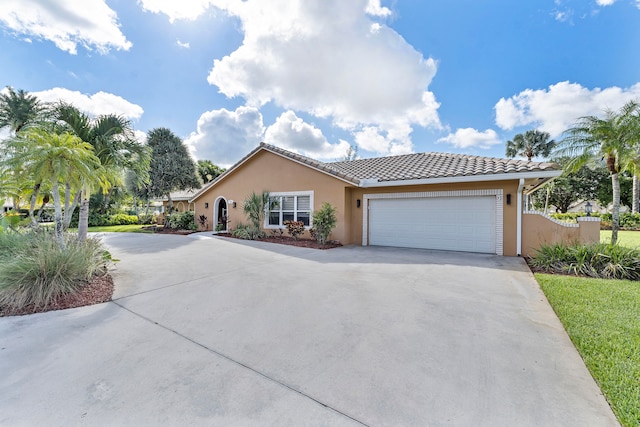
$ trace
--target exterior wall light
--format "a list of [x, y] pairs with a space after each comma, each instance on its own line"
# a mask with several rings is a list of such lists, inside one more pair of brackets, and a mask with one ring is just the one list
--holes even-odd
[[358, 199], [356, 201], [356, 207], [359, 208], [361, 207], [361, 201], [362, 200]]
[[590, 217], [592, 212], [592, 206], [590, 202], [588, 200], [585, 206], [585, 210], [587, 218], [588, 217]]
[[236, 208], [237, 204], [234, 200], [230, 200], [228, 201], [229, 205], [230, 205], [234, 208]]
[[204, 207], [205, 205], [205, 209], [209, 207], [209, 203], [207, 202], [205, 202]]

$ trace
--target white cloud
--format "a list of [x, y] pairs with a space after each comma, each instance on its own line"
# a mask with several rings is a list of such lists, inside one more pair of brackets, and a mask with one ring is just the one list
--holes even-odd
[[462, 149], [475, 148], [488, 149], [495, 145], [501, 144], [502, 142], [495, 131], [491, 129], [488, 129], [482, 132], [472, 128], [458, 128], [455, 133], [451, 133], [447, 136], [439, 139], [437, 142], [442, 142], [453, 145], [454, 147]]
[[179, 47], [189, 49], [190, 47], [190, 43], [188, 42], [183, 42], [179, 40], [177, 40], [176, 43]]
[[377, 151], [382, 154], [390, 153], [392, 148], [402, 151], [412, 147], [409, 137], [413, 126], [441, 127], [437, 111], [439, 106], [428, 87], [436, 72], [436, 62], [430, 58], [426, 59], [391, 28], [370, 18], [374, 14], [378, 19], [391, 13], [376, 0], [331, 1], [329, 5], [325, 0], [212, 0], [213, 4], [241, 20], [244, 38], [242, 46], [224, 58], [215, 60], [207, 81], [219, 87], [221, 93], [230, 98], [240, 96], [250, 105], [256, 107], [272, 102], [285, 109], [305, 112], [317, 117], [331, 119], [334, 125], [360, 136], [359, 141], [373, 128], [387, 140], [386, 144], [363, 143], [388, 151]]
[[589, 89], [578, 84], [565, 81], [552, 85], [547, 89], [541, 89], [537, 90], [527, 89], [507, 99], [501, 98], [495, 106], [496, 116], [496, 123], [501, 129], [510, 130], [520, 126], [530, 126], [549, 132], [554, 138], [559, 136], [580, 117], [590, 115], [601, 115], [605, 109], [616, 110], [630, 100], [640, 98], [640, 82], [628, 88], [610, 87], [603, 89], [599, 88]]
[[[103, 54], [108, 52], [112, 48], [119, 50], [129, 50], [132, 45], [126, 38], [120, 30], [116, 13], [106, 4], [105, 0], [1, 0], [0, 5], [0, 23], [19, 34], [48, 40], [53, 42], [58, 48], [71, 54], [76, 54], [78, 43], [90, 51], [94, 49]], [[25, 40], [31, 41], [27, 36]]]
[[255, 107], [240, 107], [233, 111], [222, 109], [205, 112], [200, 117], [197, 123], [197, 131], [192, 133], [185, 141], [194, 156], [198, 159], [209, 160], [220, 166], [227, 167], [235, 163], [260, 143], [265, 130], [261, 113]]
[[179, 1], [171, 0], [138, 0], [138, 3], [142, 6], [143, 10], [154, 13], [162, 13], [168, 16], [170, 21], [172, 23], [176, 20], [195, 20], [207, 10], [215, 2], [210, 0], [183, 0]]
[[95, 116], [105, 114], [115, 114], [122, 115], [129, 119], [139, 119], [142, 115], [144, 111], [139, 105], [132, 103], [121, 97], [113, 94], [100, 91], [92, 95], [84, 94], [77, 91], [72, 91], [68, 89], [56, 87], [48, 90], [32, 93], [42, 101], [47, 102], [56, 102], [60, 100], [72, 104], [82, 111], [90, 115]]
[[616, 0], [596, 0], [596, 3], [600, 6], [609, 6], [614, 4]]
[[319, 160], [340, 158], [344, 156], [350, 146], [348, 142], [342, 140], [337, 144], [330, 144], [322, 133], [322, 131], [311, 124], [305, 122], [292, 111], [288, 110], [276, 119], [275, 123], [266, 130], [265, 137], [265, 142], [292, 151], [300, 153]]

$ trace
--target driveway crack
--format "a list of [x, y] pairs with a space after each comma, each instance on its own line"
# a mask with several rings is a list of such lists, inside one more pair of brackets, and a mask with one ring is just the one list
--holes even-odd
[[346, 413], [298, 389], [264, 373], [259, 370], [237, 360], [219, 351], [209, 347], [167, 326], [153, 320], [124, 306], [114, 299], [112, 303], [138, 317], [169, 332], [202, 348], [213, 354], [230, 362], [235, 365], [248, 370], [267, 380], [293, 392], [327, 409], [351, 420], [363, 426], [369, 427], [369, 425]]

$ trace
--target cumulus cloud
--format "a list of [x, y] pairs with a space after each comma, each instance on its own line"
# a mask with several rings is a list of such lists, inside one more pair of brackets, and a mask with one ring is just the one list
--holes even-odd
[[176, 20], [195, 20], [207, 10], [214, 2], [210, 0], [184, 0], [180, 1], [170, 0], [139, 0], [138, 3], [142, 6], [143, 10], [154, 13], [162, 13], [168, 16], [169, 19], [172, 23]]
[[617, 110], [628, 101], [640, 97], [640, 82], [628, 88], [610, 87], [603, 89], [599, 88], [589, 89], [578, 84], [565, 81], [552, 85], [547, 89], [541, 89], [537, 90], [527, 89], [507, 99], [501, 98], [495, 106], [496, 116], [496, 123], [501, 129], [510, 130], [520, 126], [533, 126], [550, 133], [552, 137], [558, 137], [580, 117], [590, 115], [601, 115], [605, 109]]
[[188, 42], [183, 42], [179, 40], [177, 40], [176, 43], [179, 47], [189, 49], [190, 47], [190, 43]]
[[103, 54], [114, 48], [118, 50], [129, 50], [132, 45], [120, 30], [116, 13], [106, 4], [105, 0], [1, 0], [0, 5], [0, 23], [16, 33], [25, 36], [25, 40], [30, 41], [29, 37], [33, 37], [52, 41], [58, 48], [71, 54], [76, 54], [78, 44], [90, 50], [95, 50]]
[[350, 146], [348, 142], [342, 140], [337, 144], [330, 144], [325, 137], [321, 130], [297, 117], [294, 112], [289, 110], [276, 119], [275, 123], [266, 130], [265, 137], [265, 142], [274, 145], [317, 159], [335, 159], [344, 156]]
[[197, 123], [197, 131], [192, 133], [185, 141], [194, 156], [199, 159], [209, 160], [223, 167], [227, 167], [237, 162], [240, 158], [259, 144], [265, 132], [262, 115], [257, 108], [242, 106], [233, 111], [222, 109], [209, 111], [202, 114]]
[[614, 4], [616, 0], [596, 0], [596, 3], [600, 6], [609, 6]]
[[453, 145], [455, 147], [460, 149], [475, 148], [488, 149], [495, 145], [501, 144], [502, 142], [495, 131], [491, 129], [488, 129], [482, 132], [472, 128], [461, 128], [440, 139], [436, 142], [441, 142]]
[[413, 126], [440, 127], [436, 97], [427, 89], [436, 72], [436, 62], [430, 58], [426, 59], [391, 28], [372, 18], [381, 19], [391, 12], [380, 6], [379, 0], [328, 1], [320, 0], [249, 0], [245, 1], [211, 0], [215, 5], [241, 21], [244, 37], [243, 45], [224, 58], [215, 60], [207, 80], [228, 97], [243, 97], [250, 106], [259, 107], [270, 102], [288, 110], [305, 112], [317, 117], [331, 119], [334, 125], [359, 135], [358, 142], [374, 128], [388, 140], [387, 134], [394, 135], [388, 144], [367, 144], [388, 150], [378, 152], [386, 154], [391, 148], [410, 147], [410, 134]]
[[32, 93], [42, 101], [47, 102], [56, 102], [61, 100], [66, 102], [72, 104], [82, 111], [92, 116], [107, 114], [115, 114], [122, 115], [129, 119], [139, 119], [145, 111], [138, 105], [130, 102], [119, 96], [101, 91], [91, 95], [63, 88], [56, 87], [48, 90]]

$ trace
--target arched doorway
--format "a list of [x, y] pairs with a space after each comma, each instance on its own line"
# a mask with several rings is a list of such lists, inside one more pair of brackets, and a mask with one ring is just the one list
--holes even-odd
[[214, 224], [213, 222], [214, 231], [223, 232], [227, 232], [228, 215], [226, 198], [220, 196], [216, 201], [214, 205]]

